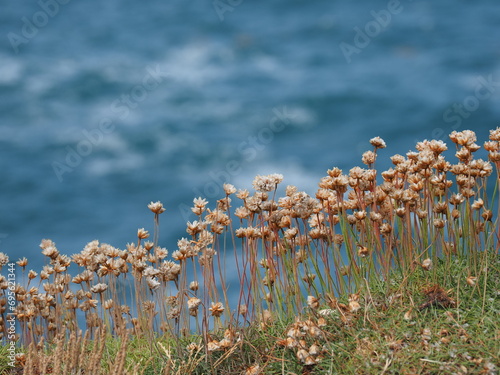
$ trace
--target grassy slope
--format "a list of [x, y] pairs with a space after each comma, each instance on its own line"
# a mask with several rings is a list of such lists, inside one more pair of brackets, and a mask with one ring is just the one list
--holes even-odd
[[[216, 351], [207, 355], [203, 349], [190, 355], [184, 348], [192, 341], [201, 343], [201, 338], [189, 337], [178, 340], [160, 338], [152, 348], [148, 342], [131, 339], [127, 349], [126, 368], [132, 373], [157, 374], [169, 373], [176, 374], [258, 374], [256, 364], [263, 374], [497, 374], [500, 366], [500, 260], [498, 255], [491, 254], [480, 266], [482, 270], [475, 285], [466, 284], [466, 279], [471, 273], [466, 261], [453, 261], [451, 270], [440, 264], [434, 280], [430, 280], [429, 273], [418, 267], [407, 280], [394, 273], [388, 283], [371, 281], [360, 294], [361, 309], [354, 314], [344, 312], [339, 307], [326, 317], [326, 324], [317, 338], [303, 337], [308, 346], [315, 342], [322, 348], [322, 359], [318, 364], [309, 366], [303, 364], [296, 358], [297, 348], [287, 348], [279, 344], [280, 340], [286, 339], [289, 328], [294, 322], [275, 320], [264, 327], [256, 325], [240, 330], [243, 339], [226, 351]], [[427, 287], [436, 284], [441, 285], [455, 305], [444, 307], [421, 291]], [[119, 340], [110, 338], [107, 342], [102, 361], [102, 373], [109, 373], [108, 362], [116, 358], [120, 345]], [[0, 351], [0, 374], [19, 373], [7, 369], [6, 348], [2, 347]], [[304, 311], [301, 321], [311, 318], [315, 322], [320, 316], [317, 312], [327, 305], [315, 310]], [[213, 337], [222, 338], [223, 332]], [[429, 306], [420, 308], [427, 301]]]

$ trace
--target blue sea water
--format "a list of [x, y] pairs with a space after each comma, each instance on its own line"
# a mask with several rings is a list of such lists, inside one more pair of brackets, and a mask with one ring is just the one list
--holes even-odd
[[285, 184], [293, 184], [314, 195], [319, 179], [334, 165], [346, 170], [360, 163], [361, 153], [370, 148], [367, 140], [377, 135], [385, 139], [389, 147], [380, 153], [379, 167], [390, 167], [389, 156], [411, 150], [419, 139], [443, 138], [453, 130], [475, 129], [480, 143], [487, 139], [488, 131], [500, 125], [500, 3], [496, 0], [330, 1], [322, 0], [158, 1], [141, 2], [110, 0], [17, 2], [0, 0], [0, 250], [15, 259], [27, 256], [34, 266], [43, 261], [38, 245], [43, 237], [54, 240], [62, 253], [78, 253], [88, 241], [98, 239], [120, 248], [135, 240], [137, 228], [153, 229], [153, 215], [147, 208], [148, 202], [161, 200], [168, 210], [161, 217], [160, 244], [173, 251], [182, 236], [193, 197], [204, 196], [213, 202], [222, 195], [221, 182], [231, 182], [239, 188], [249, 188], [255, 174], [283, 173]]

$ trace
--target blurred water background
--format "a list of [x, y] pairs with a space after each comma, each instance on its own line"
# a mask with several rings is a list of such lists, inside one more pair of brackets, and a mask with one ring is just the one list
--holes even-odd
[[173, 252], [184, 231], [193, 197], [202, 196], [213, 202], [223, 195], [221, 187], [223, 180], [248, 189], [255, 174], [283, 173], [285, 184], [293, 184], [314, 196], [319, 179], [334, 165], [347, 170], [360, 163], [361, 153], [369, 148], [368, 139], [378, 135], [386, 140], [388, 148], [380, 152], [378, 167], [389, 168], [389, 156], [413, 149], [417, 140], [446, 137], [452, 130], [475, 129], [481, 143], [488, 138], [488, 130], [500, 126], [500, 4], [498, 0], [388, 1], [264, 0], [178, 1], [151, 0], [147, 2], [111, 0], [17, 2], [0, 0], [0, 250], [15, 260], [25, 255], [36, 270], [44, 261], [38, 246], [42, 238], [53, 239], [62, 253], [75, 254], [94, 238], [123, 249], [126, 243], [136, 241], [137, 228], [153, 229], [153, 215], [146, 206], [151, 201], [161, 200], [168, 210], [161, 216], [160, 244]]

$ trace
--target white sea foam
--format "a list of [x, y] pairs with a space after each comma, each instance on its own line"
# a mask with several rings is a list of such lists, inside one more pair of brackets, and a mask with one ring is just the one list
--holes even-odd
[[232, 60], [232, 53], [230, 49], [211, 43], [193, 43], [176, 49], [172, 49], [160, 64], [172, 77], [174, 81], [200, 85], [221, 77], [227, 74], [227, 68], [224, 68], [224, 64], [218, 63], [213, 63], [212, 60], [227, 61]]
[[120, 173], [129, 172], [142, 167], [147, 161], [144, 155], [129, 152], [118, 157], [109, 157], [93, 156], [88, 162], [86, 169], [89, 174], [95, 177], [100, 177], [116, 173]]
[[23, 70], [24, 69], [23, 64], [20, 59], [15, 59], [4, 55], [0, 55], [0, 61], [3, 61], [0, 65], [0, 85], [5, 84], [12, 84], [17, 82], [21, 79]]

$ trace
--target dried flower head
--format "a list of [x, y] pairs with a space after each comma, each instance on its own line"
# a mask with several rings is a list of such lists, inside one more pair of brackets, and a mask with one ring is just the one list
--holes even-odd
[[201, 304], [201, 300], [199, 298], [195, 297], [190, 297], [187, 302], [188, 308], [188, 309], [193, 310], [193, 309], [197, 309], [200, 304]]
[[90, 288], [91, 292], [100, 294], [101, 293], [108, 289], [108, 285], [107, 285], [103, 283], [100, 283], [95, 285]]
[[358, 256], [363, 257], [361, 258], [367, 257], [370, 253], [369, 249], [366, 247], [358, 244]]
[[484, 206], [484, 202], [483, 199], [479, 198], [478, 199], [474, 201], [471, 207], [475, 210], [479, 210], [480, 209]]
[[441, 219], [435, 219], [433, 220], [433, 224], [436, 228], [440, 229], [444, 228], [445, 224], [445, 221]]
[[369, 141], [371, 145], [375, 147], [377, 149], [385, 148], [386, 146], [386, 144], [384, 140], [378, 136], [373, 138]]
[[468, 276], [466, 279], [467, 284], [471, 286], [472, 286], [476, 285], [477, 279], [477, 277], [472, 276]]
[[213, 340], [209, 342], [208, 342], [207, 346], [207, 350], [210, 352], [219, 350], [221, 348], [220, 344], [217, 340]]
[[450, 139], [455, 143], [462, 146], [469, 146], [475, 143], [477, 139], [475, 134], [473, 131], [469, 130], [465, 130], [461, 132], [459, 132], [453, 131], [450, 135]]
[[261, 369], [259, 365], [260, 364], [256, 364], [249, 367], [245, 370], [245, 375], [257, 375], [261, 374]]
[[432, 267], [432, 260], [430, 258], [426, 258], [421, 264], [421, 267], [425, 270], [429, 271]]
[[316, 344], [314, 344], [310, 346], [309, 350], [309, 354], [313, 356], [317, 356], [321, 354], [322, 350], [320, 346]]
[[226, 184], [223, 184], [223, 188], [224, 190], [226, 195], [230, 195], [235, 193], [237, 191], [233, 184], [224, 183]]
[[297, 358], [298, 359], [302, 362], [305, 362], [307, 358], [308, 356], [309, 358], [309, 352], [307, 350], [303, 349], [299, 349], [296, 354]]
[[201, 215], [205, 210], [205, 206], [209, 203], [206, 200], [206, 199], [199, 197], [200, 198], [196, 198], [193, 200], [194, 206], [195, 207], [191, 208], [192, 212], [197, 215]]
[[490, 210], [484, 210], [482, 214], [481, 213], [482, 218], [486, 221], [491, 221], [493, 217], [493, 212]]
[[412, 311], [411, 309], [407, 311], [406, 311], [404, 315], [404, 319], [407, 321], [411, 320], [413, 316], [412, 315]]
[[9, 263], [9, 257], [4, 253], [0, 252], [0, 267], [1, 267]]
[[197, 291], [199, 289], [199, 285], [198, 281], [191, 281], [189, 285], [189, 289], [193, 291]]
[[382, 234], [386, 234], [386, 235], [391, 233], [392, 232], [392, 228], [390, 224], [388, 223], [384, 223], [380, 226], [380, 230]]
[[495, 128], [497, 129], [491, 130], [490, 129], [490, 134], [489, 139], [493, 141], [500, 141], [500, 127]]
[[146, 277], [146, 281], [148, 285], [148, 286], [151, 290], [155, 290], [160, 286], [160, 282], [154, 277], [148, 276], [150, 277]]
[[56, 259], [59, 255], [59, 251], [57, 249], [54, 245], [50, 245], [52, 246], [47, 246], [42, 248], [42, 254], [52, 259]]
[[349, 302], [348, 306], [349, 310], [351, 313], [355, 313], [361, 309], [361, 306], [357, 300], [353, 300]]
[[319, 301], [316, 297], [312, 296], [308, 296], [307, 299], [307, 303], [309, 307], [313, 309], [317, 309], [319, 306]]
[[25, 257], [22, 258], [17, 261], [17, 263], [18, 265], [23, 268], [27, 266], [28, 262], [27, 258]]
[[224, 306], [221, 302], [213, 303], [212, 301], [211, 307], [209, 308], [209, 312], [210, 310], [212, 316], [219, 317], [221, 316], [224, 311]]
[[363, 153], [362, 157], [362, 161], [365, 165], [370, 166], [375, 163], [376, 159], [376, 153], [372, 151], [367, 151]]
[[151, 202], [148, 206], [149, 209], [154, 213], [158, 215], [159, 214], [163, 213], [165, 210], [162, 203], [159, 201], [155, 202]]
[[243, 316], [245, 316], [248, 312], [248, 308], [246, 304], [242, 304], [240, 305], [239, 305], [238, 309], [238, 313]]
[[264, 176], [260, 175], [256, 176], [253, 182], [253, 187], [254, 185], [255, 190], [262, 192], [270, 192], [275, 190], [277, 186], [283, 179], [283, 175], [279, 174], [272, 174]]
[[144, 229], [145, 228], [141, 228], [139, 229], [138, 230], [137, 235], [139, 239], [145, 239], [149, 237], [149, 232]]

